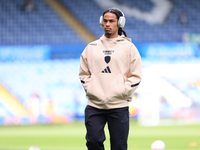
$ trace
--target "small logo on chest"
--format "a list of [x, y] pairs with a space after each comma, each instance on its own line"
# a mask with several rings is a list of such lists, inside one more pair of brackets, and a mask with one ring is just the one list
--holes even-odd
[[115, 52], [114, 51], [114, 50], [105, 50], [102, 52], [106, 55], [110, 55]]

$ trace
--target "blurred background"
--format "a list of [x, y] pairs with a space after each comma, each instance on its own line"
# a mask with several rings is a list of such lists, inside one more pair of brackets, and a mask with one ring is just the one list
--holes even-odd
[[23, 125], [27, 124], [60, 123], [72, 122], [75, 120], [83, 120], [84, 116], [84, 109], [87, 104], [87, 100], [78, 78], [79, 68], [79, 59], [82, 52], [88, 43], [99, 38], [103, 35], [104, 31], [99, 25], [99, 19], [105, 9], [112, 7], [116, 7], [120, 9], [124, 12], [126, 19], [126, 24], [124, 28], [128, 36], [137, 47], [142, 57], [142, 64], [143, 70], [142, 77], [142, 81], [133, 98], [133, 100], [130, 104], [130, 117], [136, 120], [141, 126], [150, 126], [180, 124], [194, 124], [200, 122], [200, 16], [200, 0], [135, 0], [1, 0], [0, 3], [0, 125]]

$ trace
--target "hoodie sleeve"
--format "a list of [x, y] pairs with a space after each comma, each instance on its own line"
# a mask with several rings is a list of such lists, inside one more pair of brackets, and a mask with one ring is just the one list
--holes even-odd
[[141, 79], [141, 69], [142, 71], [141, 57], [136, 47], [133, 45], [130, 50], [131, 51], [130, 54], [129, 71], [126, 82], [125, 83], [125, 95], [127, 100], [130, 101], [131, 101], [131, 100], [133, 96], [134, 92], [137, 88], [140, 83]]
[[87, 91], [87, 87], [90, 79], [91, 78], [91, 74], [88, 67], [87, 51], [87, 46], [81, 55], [80, 60], [79, 78], [81, 83], [85, 91]]

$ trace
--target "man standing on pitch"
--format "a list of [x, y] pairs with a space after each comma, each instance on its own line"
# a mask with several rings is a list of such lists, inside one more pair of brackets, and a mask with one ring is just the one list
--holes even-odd
[[141, 80], [141, 58], [139, 52], [130, 39], [127, 38], [126, 32], [122, 29], [125, 24], [125, 17], [122, 11], [116, 8], [111, 8], [104, 11], [102, 16], [100, 18], [100, 24], [104, 29], [105, 34], [99, 39], [87, 45], [80, 58], [80, 68], [79, 77], [82, 85], [86, 93], [86, 97], [88, 98], [88, 104], [85, 110], [85, 124], [87, 131], [86, 137], [87, 143], [86, 143], [88, 150], [104, 150], [105, 135], [104, 130], [105, 124], [108, 123], [108, 128], [110, 135], [111, 150], [127, 150], [127, 142], [129, 130], [129, 112], [128, 107], [133, 95]]

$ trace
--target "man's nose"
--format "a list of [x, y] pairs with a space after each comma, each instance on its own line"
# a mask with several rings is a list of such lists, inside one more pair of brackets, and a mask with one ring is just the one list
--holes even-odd
[[106, 26], [110, 26], [110, 24], [108, 20], [106, 23]]

